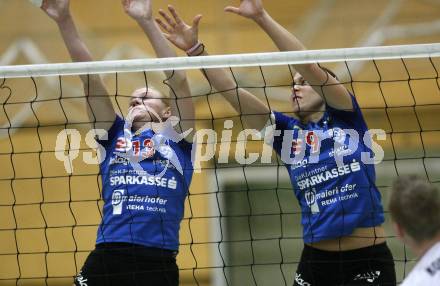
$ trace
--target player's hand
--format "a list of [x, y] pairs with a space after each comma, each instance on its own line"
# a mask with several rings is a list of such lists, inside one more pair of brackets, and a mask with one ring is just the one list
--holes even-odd
[[198, 15], [194, 17], [192, 26], [190, 26], [183, 21], [178, 14], [173, 6], [169, 5], [168, 9], [172, 17], [170, 17], [164, 10], [159, 10], [159, 14], [163, 17], [164, 20], [157, 18], [156, 21], [163, 30], [165, 37], [177, 47], [182, 50], [186, 51], [196, 45], [198, 41], [198, 26], [202, 15]]
[[151, 0], [122, 0], [122, 4], [126, 13], [131, 17], [137, 21], [146, 20], [148, 21], [152, 19], [152, 7]]
[[70, 17], [69, 4], [70, 0], [44, 0], [42, 4], [41, 9], [51, 18], [55, 21], [58, 22], [62, 21], [67, 18]]
[[263, 5], [261, 0], [240, 0], [240, 5], [239, 7], [229, 6], [225, 7], [223, 11], [234, 13], [241, 16], [255, 20], [260, 17], [264, 14], [264, 10]]

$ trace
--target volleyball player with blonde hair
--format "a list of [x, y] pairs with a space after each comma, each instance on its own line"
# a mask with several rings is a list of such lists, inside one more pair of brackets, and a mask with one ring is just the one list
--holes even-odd
[[[107, 130], [107, 139], [102, 137], [98, 141], [105, 149], [105, 158], [99, 167], [102, 178], [102, 194], [104, 202], [102, 221], [98, 228], [96, 247], [88, 256], [80, 272], [75, 279], [75, 285], [174, 285], [178, 285], [179, 275], [176, 259], [179, 243], [179, 230], [184, 211], [184, 203], [192, 177], [193, 171], [191, 156], [192, 145], [185, 140], [173, 141], [152, 129], [154, 124], [165, 121], [173, 115], [181, 115], [183, 130], [194, 125], [194, 110], [185, 71], [166, 71], [167, 81], [171, 88], [171, 95], [177, 97], [177, 104], [155, 89], [149, 86], [136, 89], [132, 95], [126, 120], [116, 114], [106, 89], [99, 75], [81, 75], [89, 108], [89, 117], [95, 128]], [[73, 61], [92, 61], [91, 55], [78, 33], [69, 9], [69, 0], [43, 0], [42, 10], [57, 23], [65, 44]], [[171, 57], [177, 56], [163, 35], [152, 17], [151, 0], [125, 0], [121, 2], [126, 13], [138, 23], [148, 38], [158, 57]], [[138, 165], [132, 165], [134, 159]], [[134, 168], [139, 165], [141, 170]]]
[[[290, 140], [284, 145], [293, 147], [294, 154], [298, 147], [305, 148], [304, 164], [286, 164], [294, 191], [302, 210], [302, 218], [304, 249], [295, 276], [295, 285], [329, 286], [334, 285], [396, 285], [393, 256], [386, 244], [383, 226], [384, 218], [380, 194], [375, 184], [375, 174], [374, 165], [363, 163], [361, 153], [372, 154], [367, 142], [360, 141], [355, 151], [341, 158], [340, 153], [347, 153], [349, 137], [342, 130], [354, 130], [362, 139], [368, 130], [360, 109], [354, 96], [340, 83], [336, 77], [316, 64], [293, 65], [297, 71], [295, 75], [291, 94], [286, 96], [292, 105], [293, 117], [273, 111], [250, 92], [237, 86], [231, 74], [226, 69], [204, 69], [203, 72], [214, 88], [219, 91], [242, 116], [248, 127], [261, 130], [270, 118], [281, 135], [273, 135], [273, 148], [282, 157], [283, 140]], [[275, 21], [264, 8], [261, 0], [242, 0], [239, 7], [228, 6], [224, 10], [252, 20], [262, 28], [281, 51], [294, 51], [305, 50], [304, 45], [293, 35]], [[166, 36], [174, 45], [183, 50], [190, 56], [199, 56], [208, 55], [207, 48], [198, 38], [198, 27], [202, 15], [195, 16], [192, 26], [187, 25], [179, 16], [173, 6], [168, 7], [171, 16], [163, 11], [159, 12], [164, 19], [157, 19]], [[311, 162], [311, 156], [318, 158], [318, 162]], [[295, 155], [288, 152], [290, 159]], [[335, 149], [338, 143], [341, 149]], [[342, 160], [336, 163], [336, 157]], [[322, 138], [318, 135], [328, 135]], [[319, 139], [319, 145], [314, 144]]]

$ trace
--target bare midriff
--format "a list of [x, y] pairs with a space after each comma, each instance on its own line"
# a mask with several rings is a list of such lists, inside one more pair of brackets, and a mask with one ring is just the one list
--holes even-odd
[[324, 240], [318, 242], [310, 243], [305, 243], [314, 248], [327, 251], [344, 251], [358, 249], [375, 245], [385, 242], [385, 232], [383, 226], [377, 226], [375, 227], [361, 228], [357, 228], [348, 236], [344, 236], [339, 238]]

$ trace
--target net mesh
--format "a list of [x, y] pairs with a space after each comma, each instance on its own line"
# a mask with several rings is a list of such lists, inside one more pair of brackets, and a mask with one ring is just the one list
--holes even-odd
[[[98, 165], [84, 163], [83, 156], [87, 151], [95, 155], [97, 151], [84, 140], [91, 124], [86, 111], [87, 103], [78, 77], [63, 71], [57, 75], [7, 76], [2, 69], [3, 78], [0, 82], [0, 192], [0, 285], [64, 285], [72, 282], [95, 243], [97, 227], [102, 219], [102, 186]], [[237, 114], [203, 76], [196, 70], [188, 69], [196, 108], [196, 129], [212, 129], [217, 135], [213, 142], [203, 142], [203, 151], [213, 148], [214, 158], [202, 163], [202, 172], [195, 174], [185, 205], [185, 215], [181, 225], [178, 261], [181, 285], [292, 285], [303, 244], [300, 223], [301, 211], [296, 201], [286, 169], [280, 159], [273, 153], [269, 162], [239, 163], [236, 158], [240, 133], [244, 128], [243, 121], [247, 115]], [[395, 236], [391, 228], [387, 207], [390, 184], [396, 176], [408, 173], [418, 173], [438, 185], [440, 181], [440, 118], [439, 58], [428, 55], [416, 58], [394, 57], [376, 59], [372, 52], [369, 59], [353, 61], [347, 58], [333, 62], [324, 60], [326, 66], [335, 70], [342, 82], [356, 97], [370, 129], [384, 129], [387, 135], [386, 140], [377, 142], [384, 149], [384, 160], [376, 166], [377, 184], [381, 192], [385, 209], [387, 240], [394, 256], [398, 280], [402, 280], [414, 264], [414, 260]], [[294, 71], [287, 63], [262, 64], [257, 61], [251, 65], [227, 68], [233, 75], [238, 87], [243, 87], [255, 94], [273, 110], [290, 113], [288, 100]], [[133, 88], [153, 85], [166, 92], [168, 87], [158, 72], [137, 70], [120, 72], [110, 67], [103, 76], [117, 112], [125, 116]], [[77, 147], [68, 136], [62, 147], [63, 155], [70, 156], [71, 173], [66, 172], [65, 164], [56, 158], [56, 137], [67, 129], [77, 129], [82, 137]], [[263, 147], [261, 140], [247, 141], [245, 158], [251, 153], [262, 153]], [[221, 152], [221, 138], [230, 144], [230, 150]], [[226, 135], [226, 130], [233, 130], [229, 139]]]

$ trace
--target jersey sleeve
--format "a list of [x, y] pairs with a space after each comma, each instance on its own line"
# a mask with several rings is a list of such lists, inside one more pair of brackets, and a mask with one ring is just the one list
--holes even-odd
[[183, 139], [177, 143], [178, 145], [181, 149], [183, 153], [184, 160], [181, 160], [182, 165], [183, 169], [187, 171], [191, 171], [194, 169], [193, 166], [192, 161], [193, 163], [192, 156], [193, 155], [192, 152], [193, 144]]
[[[278, 130], [283, 131], [287, 129], [288, 129], [289, 122], [294, 118], [292, 118], [287, 116], [280, 112], [274, 111], [272, 111], [268, 120], [266, 124], [260, 132], [261, 136], [264, 137], [266, 132], [273, 132], [273, 130]], [[269, 128], [267, 127], [275, 125], [275, 129]]]
[[[292, 126], [297, 120], [284, 114], [276, 111], [272, 111], [270, 119], [270, 124], [268, 123], [265, 128], [263, 133], [264, 139], [265, 144], [272, 146], [275, 151], [280, 154], [282, 148], [282, 144], [285, 130], [288, 130], [293, 128]], [[275, 125], [275, 129], [267, 127], [270, 125]], [[274, 134], [277, 130], [278, 132]]]
[[336, 117], [342, 120], [355, 129], [359, 131], [363, 131], [367, 130], [367, 125], [364, 119], [361, 108], [360, 108], [358, 103], [355, 97], [350, 93], [351, 101], [352, 99], [353, 110], [345, 110], [337, 109], [328, 105], [327, 103], [326, 107], [327, 111], [332, 117]]
[[280, 130], [283, 131], [287, 129], [289, 129], [289, 124], [292, 119], [291, 117], [287, 116], [280, 112], [274, 111], [272, 111], [272, 113], [271, 120], [273, 117], [273, 122], [274, 122], [276, 126], [276, 130]]
[[177, 143], [187, 157], [191, 158], [193, 144], [189, 142], [184, 139], [183, 139]]
[[115, 120], [110, 128], [107, 133], [107, 139], [96, 138], [97, 143], [101, 145], [106, 149], [108, 148], [115, 139], [119, 130], [122, 130], [124, 127], [124, 121], [118, 114], [115, 119]]

